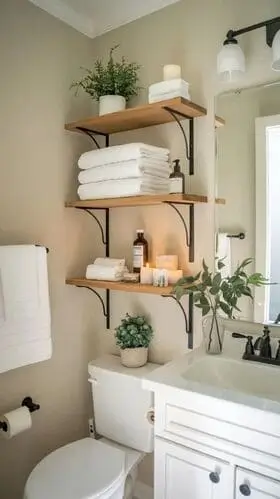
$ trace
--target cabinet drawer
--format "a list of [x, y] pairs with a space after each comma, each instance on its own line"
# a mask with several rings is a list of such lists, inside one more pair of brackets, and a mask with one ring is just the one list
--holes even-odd
[[[241, 413], [239, 418], [240, 409], [232, 404], [232, 407], [228, 408], [226, 401], [223, 408], [218, 412], [214, 413], [215, 400], [211, 406], [205, 404], [204, 408], [205, 412], [202, 412], [199, 406], [196, 411], [195, 403], [191, 405], [192, 409], [183, 408], [166, 402], [160, 407], [159, 414], [159, 418], [156, 418], [156, 433], [161, 436], [169, 438], [173, 435], [192, 440], [205, 445], [213, 446], [213, 438], [220, 441], [230, 442], [263, 452], [280, 458], [280, 438], [271, 434], [275, 429], [266, 424], [266, 429], [254, 427], [258, 424], [258, 411], [255, 412], [255, 419], [244, 421]], [[279, 432], [279, 417], [277, 420], [278, 425], [277, 432]]]
[[236, 470], [236, 490], [235, 495], [236, 499], [243, 499], [245, 496], [249, 496], [253, 499], [280, 499], [280, 482], [268, 477], [254, 473], [248, 470], [238, 467]]

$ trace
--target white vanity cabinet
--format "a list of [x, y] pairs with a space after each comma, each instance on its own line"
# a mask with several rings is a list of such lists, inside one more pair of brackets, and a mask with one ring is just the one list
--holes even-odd
[[194, 392], [177, 390], [157, 384], [154, 386], [155, 404], [155, 499], [241, 499], [247, 496], [253, 499], [280, 499], [280, 413], [262, 410], [223, 399]]

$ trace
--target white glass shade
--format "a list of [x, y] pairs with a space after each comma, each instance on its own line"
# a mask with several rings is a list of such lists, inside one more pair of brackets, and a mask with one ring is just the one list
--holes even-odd
[[272, 59], [273, 57], [272, 69], [276, 71], [280, 71], [280, 29], [276, 34], [273, 40], [272, 47]]
[[239, 79], [245, 71], [245, 58], [244, 54], [242, 50], [238, 44], [229, 43], [223, 46], [217, 57], [217, 70], [218, 74], [222, 80], [227, 81], [234, 81]]

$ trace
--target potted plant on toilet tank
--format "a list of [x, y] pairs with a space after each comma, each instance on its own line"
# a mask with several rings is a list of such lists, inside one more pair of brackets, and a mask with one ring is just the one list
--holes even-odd
[[234, 320], [236, 311], [242, 312], [237, 305], [240, 299], [245, 296], [253, 300], [253, 296], [252, 292], [253, 288], [269, 284], [268, 280], [260, 273], [256, 273], [248, 274], [246, 267], [253, 262], [253, 258], [247, 258], [238, 266], [232, 276], [222, 276], [222, 270], [225, 266], [222, 259], [217, 259], [217, 271], [213, 273], [209, 271], [210, 270], [203, 259], [203, 269], [196, 275], [184, 277], [178, 281], [174, 288], [174, 293], [179, 301], [183, 295], [193, 295], [194, 305], [202, 311], [203, 321], [203, 327], [204, 339], [207, 353], [217, 354], [222, 352], [223, 341], [224, 333], [223, 316]]
[[140, 66], [134, 62], [128, 62], [123, 56], [118, 62], [113, 58], [114, 51], [120, 46], [118, 45], [110, 49], [108, 62], [107, 63], [100, 59], [96, 60], [92, 69], [81, 68], [85, 70], [85, 75], [79, 80], [72, 83], [71, 88], [76, 88], [76, 94], [81, 88], [93, 99], [99, 101], [99, 115], [102, 115], [119, 111], [124, 110], [126, 106], [126, 102], [132, 97], [137, 95], [139, 90], [138, 81], [139, 80], [138, 73]]
[[116, 345], [120, 347], [122, 365], [129, 367], [141, 367], [147, 363], [148, 353], [148, 348], [153, 336], [153, 330], [151, 326], [143, 316], [131, 316], [127, 313], [125, 317], [121, 322], [121, 323], [115, 330]]

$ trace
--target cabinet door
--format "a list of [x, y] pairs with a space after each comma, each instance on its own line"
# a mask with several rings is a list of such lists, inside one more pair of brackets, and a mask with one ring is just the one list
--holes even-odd
[[236, 473], [236, 499], [242, 499], [246, 496], [250, 496], [253, 499], [280, 499], [280, 482], [268, 477], [251, 472], [241, 468], [237, 468]]
[[155, 444], [155, 499], [233, 499], [234, 489], [234, 469], [227, 463], [176, 444], [167, 442], [157, 438]]

